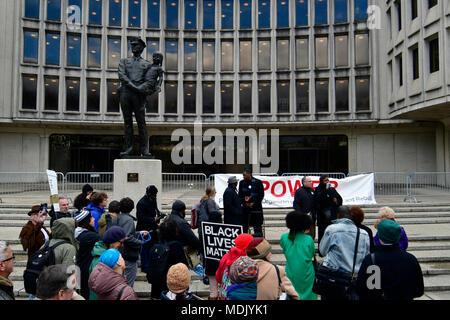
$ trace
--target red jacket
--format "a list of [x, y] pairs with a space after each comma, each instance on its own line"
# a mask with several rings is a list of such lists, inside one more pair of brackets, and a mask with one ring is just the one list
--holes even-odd
[[216, 272], [216, 279], [219, 284], [222, 282], [223, 273], [226, 267], [231, 267], [232, 264], [241, 256], [245, 256], [247, 255], [245, 250], [242, 250], [235, 247], [234, 247], [229, 250], [229, 252], [224, 255], [220, 261], [219, 267]]

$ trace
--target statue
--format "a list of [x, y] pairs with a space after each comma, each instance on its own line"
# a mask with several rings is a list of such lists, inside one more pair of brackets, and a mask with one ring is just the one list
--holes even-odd
[[140, 146], [140, 156], [151, 156], [148, 145], [149, 141], [145, 118], [145, 113], [147, 102], [147, 96], [160, 92], [163, 79], [163, 73], [162, 66], [163, 56], [160, 52], [153, 53], [153, 64], [140, 57], [146, 46], [145, 42], [138, 38], [131, 40], [131, 45], [133, 57], [124, 58], [120, 60], [118, 72], [121, 85], [119, 89], [120, 95], [120, 102], [124, 120], [125, 142], [125, 151], [119, 154], [122, 156], [127, 156], [132, 154], [133, 150], [133, 114], [134, 112], [138, 126]]

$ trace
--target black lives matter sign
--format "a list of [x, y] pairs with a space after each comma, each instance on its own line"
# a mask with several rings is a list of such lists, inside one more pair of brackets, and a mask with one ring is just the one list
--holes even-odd
[[204, 247], [205, 258], [216, 260], [220, 261], [220, 260], [231, 248], [235, 246], [234, 239], [244, 231], [241, 225], [220, 224], [207, 222], [202, 222], [203, 245]]

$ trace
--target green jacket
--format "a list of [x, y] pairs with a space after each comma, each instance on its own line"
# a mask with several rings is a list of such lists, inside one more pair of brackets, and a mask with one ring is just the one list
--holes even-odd
[[[89, 275], [90, 275], [92, 271], [98, 263], [100, 257], [107, 249], [104, 245], [103, 241], [99, 241], [97, 242], [96, 242], [92, 251], [91, 250], [91, 254], [93, 257], [89, 270]], [[97, 294], [91, 290], [90, 289], [90, 293], [89, 300], [97, 300]]]
[[75, 239], [74, 235], [75, 227], [75, 220], [72, 218], [62, 218], [55, 221], [51, 229], [52, 234], [52, 238], [49, 243], [49, 247], [59, 242], [63, 241], [68, 242], [59, 246], [54, 250], [55, 256], [55, 264], [74, 265], [76, 264], [76, 258], [78, 247], [78, 243]]

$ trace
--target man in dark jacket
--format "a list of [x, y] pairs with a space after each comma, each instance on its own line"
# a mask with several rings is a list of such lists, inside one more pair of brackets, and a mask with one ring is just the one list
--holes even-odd
[[68, 199], [64, 197], [60, 197], [58, 203], [59, 201], [59, 211], [55, 211], [54, 205], [52, 203], [49, 213], [50, 218], [51, 216], [50, 224], [50, 228], [52, 227], [55, 220], [62, 218], [72, 217], [72, 215], [69, 211], [69, 203]]
[[264, 196], [264, 189], [262, 181], [253, 177], [251, 169], [245, 169], [243, 173], [243, 180], [240, 181], [239, 186], [239, 197], [243, 206], [243, 217], [244, 221], [243, 228], [243, 232], [247, 233], [250, 226], [254, 227], [254, 237], [263, 237], [262, 226], [264, 222], [262, 203]]
[[184, 246], [188, 246], [196, 250], [201, 250], [201, 245], [200, 241], [197, 236], [193, 233], [189, 224], [184, 218], [185, 218], [186, 205], [181, 200], [176, 200], [173, 204], [171, 213], [167, 219], [175, 221], [178, 227], [179, 235], [179, 240]]
[[161, 214], [158, 209], [157, 202], [157, 197], [158, 189], [153, 185], [146, 187], [146, 194], [141, 198], [137, 204], [136, 209], [136, 215], [137, 219], [136, 230], [138, 231], [145, 230], [150, 232], [153, 231], [152, 238], [157, 228], [159, 222], [161, 218]]
[[307, 176], [302, 178], [302, 187], [296, 190], [294, 197], [293, 207], [295, 211], [305, 214], [311, 215], [312, 219], [312, 225], [310, 231], [310, 235], [315, 239], [315, 228], [316, 216], [314, 200], [314, 191], [312, 188], [312, 182], [311, 177]]
[[[378, 225], [378, 232], [382, 246], [376, 248], [374, 253], [366, 256], [361, 265], [358, 275], [356, 286], [358, 292], [361, 300], [412, 300], [423, 295], [424, 289], [423, 275], [419, 264], [416, 258], [411, 254], [400, 248], [398, 244], [402, 231], [401, 227], [394, 221], [385, 220]], [[373, 266], [377, 267], [374, 273]]]
[[224, 211], [224, 223], [227, 224], [239, 225], [243, 225], [243, 217], [242, 204], [240, 199], [237, 193], [237, 188], [238, 182], [237, 177], [233, 176], [228, 179], [228, 186], [223, 195]]

